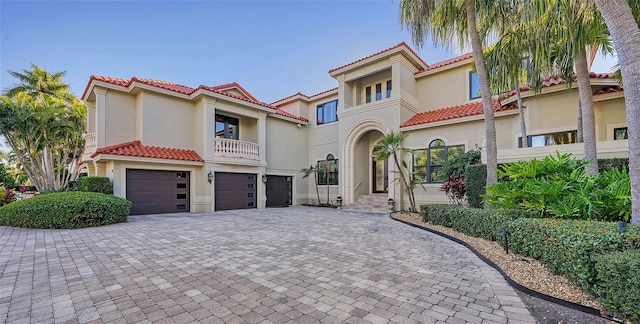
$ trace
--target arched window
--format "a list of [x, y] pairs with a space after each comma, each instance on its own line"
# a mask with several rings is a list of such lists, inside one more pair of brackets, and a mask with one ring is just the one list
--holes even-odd
[[318, 185], [338, 185], [338, 161], [333, 154], [328, 154], [325, 160], [321, 161], [318, 161], [317, 165], [318, 175]]
[[413, 155], [413, 173], [416, 178], [422, 182], [431, 183], [438, 183], [444, 181], [444, 176], [441, 171], [443, 165], [449, 160], [465, 152], [464, 145], [458, 145], [446, 146], [446, 143], [441, 139], [436, 139], [430, 142], [427, 149], [414, 150]]

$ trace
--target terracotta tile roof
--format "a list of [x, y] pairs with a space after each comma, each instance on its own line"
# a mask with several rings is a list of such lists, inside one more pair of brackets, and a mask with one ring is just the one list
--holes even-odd
[[330, 74], [333, 72], [355, 64], [376, 56], [380, 55], [393, 50], [401, 47], [405, 47], [408, 51], [415, 55], [418, 60], [423, 64], [428, 67], [427, 63], [423, 61], [421, 57], [405, 42], [401, 42], [401, 43], [391, 47], [375, 53], [349, 63], [336, 68], [331, 69], [328, 71]]
[[143, 146], [140, 141], [132, 141], [130, 142], [123, 143], [97, 149], [95, 153], [91, 154], [92, 158], [100, 154], [139, 157], [178, 160], [201, 162], [205, 161], [195, 151], [191, 150], [169, 148], [152, 146]]
[[322, 91], [318, 93], [308, 96], [300, 92], [298, 92], [292, 95], [282, 98], [271, 103], [271, 105], [277, 105], [278, 103], [286, 101], [297, 96], [300, 96], [304, 98], [302, 99], [309, 100], [313, 97], [325, 94], [326, 93], [334, 91], [338, 89], [338, 87], [337, 87]]
[[[566, 83], [566, 80], [560, 77], [548, 77], [543, 80], [542, 84], [542, 88], [554, 86]], [[611, 73], [600, 73], [590, 72], [589, 75], [590, 79], [613, 79], [615, 74]], [[531, 86], [527, 84], [520, 86], [520, 91], [525, 91], [532, 90]], [[511, 90], [502, 100], [510, 97], [516, 95], [516, 90]]]
[[309, 120], [303, 117], [297, 116], [282, 110], [278, 109], [274, 111], [276, 114], [291, 118], [302, 121], [307, 122]]
[[429, 65], [427, 69], [418, 71], [414, 74], [418, 74], [426, 71], [433, 70], [439, 68], [459, 62], [469, 59], [473, 58], [473, 54], [471, 53], [467, 53], [462, 55], [449, 59]]
[[336, 88], [332, 88], [315, 94], [308, 96], [309, 98], [321, 95], [338, 89], [338, 87], [334, 87]]
[[258, 100], [239, 84], [237, 82], [233, 82], [231, 83], [209, 87], [210, 89], [214, 90], [221, 91], [234, 88], [237, 88], [252, 101], [259, 102], [259, 100]]
[[624, 91], [624, 88], [621, 86], [614, 86], [610, 87], [607, 87], [603, 88], [595, 93], [593, 94], [596, 95], [600, 95], [610, 93], [620, 92]]
[[[443, 108], [436, 110], [424, 112], [417, 114], [401, 125], [400, 127], [405, 127], [453, 119], [484, 114], [483, 113], [483, 103], [480, 101], [471, 103]], [[516, 105], [501, 106], [499, 100], [493, 100], [492, 104], [495, 112], [516, 109]]]

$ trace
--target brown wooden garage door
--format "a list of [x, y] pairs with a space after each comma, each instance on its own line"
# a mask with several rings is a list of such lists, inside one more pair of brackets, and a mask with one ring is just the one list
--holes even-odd
[[291, 205], [292, 197], [292, 177], [288, 176], [283, 176], [267, 175], [266, 192], [266, 207], [280, 207], [287, 206]]
[[190, 204], [189, 185], [190, 180], [188, 171], [169, 171], [126, 169], [126, 198], [132, 202], [131, 215], [165, 213], [188, 212]]
[[230, 173], [216, 172], [214, 176], [215, 182], [215, 211], [238, 209], [257, 208], [257, 185], [256, 174], [236, 173]]

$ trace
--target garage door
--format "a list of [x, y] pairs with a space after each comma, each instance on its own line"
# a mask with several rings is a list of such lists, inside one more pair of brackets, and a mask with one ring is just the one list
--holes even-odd
[[280, 207], [287, 206], [291, 205], [292, 197], [292, 177], [286, 176], [281, 176], [267, 175], [266, 192], [267, 199], [266, 203], [266, 207]]
[[228, 173], [216, 172], [214, 176], [215, 182], [215, 211], [238, 209], [257, 208], [257, 185], [256, 174], [236, 173]]
[[167, 171], [149, 170], [127, 169], [126, 174], [126, 198], [132, 202], [131, 215], [146, 214], [169, 213], [181, 212], [188, 212], [190, 204], [189, 185], [189, 172], [183, 171]]

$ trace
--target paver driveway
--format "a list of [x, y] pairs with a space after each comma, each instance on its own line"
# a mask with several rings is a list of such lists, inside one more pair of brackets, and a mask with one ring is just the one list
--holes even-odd
[[505, 322], [518, 323], [535, 322], [520, 299], [496, 271], [485, 264], [465, 248], [438, 236], [392, 221], [385, 215], [304, 207], [233, 211], [204, 215], [134, 216], [126, 223], [97, 228], [74, 230], [31, 230], [0, 227], [0, 322], [19, 323], [89, 322], [102, 323], [172, 322], [233, 323], [368, 323]]

